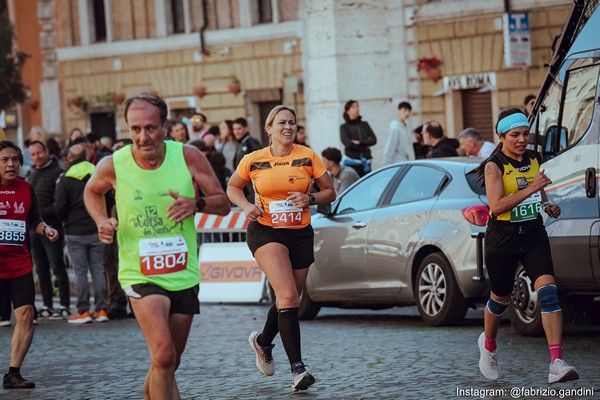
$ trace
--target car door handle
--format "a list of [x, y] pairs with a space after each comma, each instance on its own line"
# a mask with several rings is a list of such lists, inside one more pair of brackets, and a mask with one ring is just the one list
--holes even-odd
[[594, 198], [596, 195], [596, 169], [592, 167], [586, 170], [586, 177], [585, 181], [586, 195], [589, 198]]
[[367, 223], [360, 221], [353, 224], [352, 227], [356, 229], [360, 229], [366, 227], [367, 225]]

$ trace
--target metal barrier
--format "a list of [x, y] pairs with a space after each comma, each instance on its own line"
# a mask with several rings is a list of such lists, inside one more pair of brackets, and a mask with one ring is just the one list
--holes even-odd
[[198, 241], [199, 245], [203, 243], [246, 242], [246, 231], [249, 221], [245, 218], [245, 213], [239, 209], [234, 209], [226, 216], [220, 216], [208, 214], [197, 213], [195, 217], [195, 224], [198, 235]]
[[241, 209], [235, 208], [226, 216], [220, 216], [198, 213], [195, 217], [195, 224], [200, 245], [198, 258], [201, 278], [199, 298], [202, 303], [253, 303], [272, 302], [271, 294], [267, 280], [257, 264], [246, 244], [246, 229], [249, 222]]

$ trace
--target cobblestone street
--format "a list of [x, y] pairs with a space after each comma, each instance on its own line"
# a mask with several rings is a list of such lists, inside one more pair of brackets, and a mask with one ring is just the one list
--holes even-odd
[[[195, 318], [187, 347], [177, 378], [183, 399], [271, 399], [294, 398], [347, 399], [375, 398], [380, 399], [434, 399], [457, 398], [457, 389], [509, 389], [513, 387], [548, 388], [547, 380], [549, 356], [544, 338], [524, 338], [514, 332], [506, 321], [501, 329], [498, 344], [502, 378], [496, 383], [486, 382], [477, 369], [478, 355], [476, 341], [483, 324], [481, 310], [469, 311], [464, 326], [448, 328], [428, 328], [421, 321], [414, 307], [378, 311], [358, 310], [323, 309], [316, 319], [302, 323], [304, 358], [318, 381], [306, 393], [291, 395], [291, 379], [284, 350], [278, 337], [275, 342], [274, 356], [277, 370], [273, 377], [264, 377], [255, 370], [253, 354], [247, 343], [248, 333], [261, 328], [267, 310], [267, 306], [204, 305], [200, 316]], [[146, 345], [134, 319], [72, 327], [65, 322], [41, 320], [36, 329], [33, 345], [22, 368], [23, 375], [37, 383], [34, 390], [11, 391], [0, 389], [0, 399], [143, 399], [143, 382], [148, 365]], [[579, 369], [580, 381], [552, 385], [554, 389], [594, 388], [594, 398], [598, 397], [600, 382], [598, 352], [600, 341], [599, 331], [586, 329], [567, 333], [564, 341], [566, 358]], [[1, 328], [0, 333], [0, 360], [3, 369], [7, 368], [11, 329]], [[523, 398], [546, 398], [541, 396]]]

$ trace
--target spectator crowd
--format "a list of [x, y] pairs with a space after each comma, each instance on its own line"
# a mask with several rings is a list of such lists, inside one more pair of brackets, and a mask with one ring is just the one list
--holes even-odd
[[[24, 162], [21, 172], [33, 188], [43, 220], [58, 231], [60, 237], [54, 243], [32, 231], [28, 240], [43, 306], [35, 311], [37, 317], [53, 320], [66, 320], [74, 324], [101, 322], [131, 316], [125, 294], [117, 281], [118, 261], [117, 244], [107, 245], [99, 242], [97, 229], [83, 202], [84, 187], [101, 159], [132, 143], [128, 138], [113, 139], [113, 136], [95, 132], [87, 133], [77, 127], [70, 131], [63, 146], [53, 137], [48, 138], [43, 128], [36, 125], [31, 130], [23, 148]], [[397, 105], [396, 116], [390, 123], [381, 162], [383, 166], [396, 162], [427, 158], [452, 157], [461, 155], [488, 158], [497, 145], [484, 140], [477, 129], [468, 126], [455, 138], [447, 137], [439, 121], [429, 121], [411, 130], [408, 123], [413, 109], [409, 102], [403, 101]], [[195, 146], [206, 156], [222, 188], [226, 190], [228, 181], [244, 156], [265, 147], [250, 133], [247, 118], [228, 119], [211, 126], [203, 112], [186, 117], [169, 120], [167, 139]], [[340, 193], [371, 171], [372, 154], [370, 148], [377, 143], [377, 136], [367, 121], [362, 118], [358, 100], [350, 100], [345, 104], [339, 138], [344, 148], [327, 147], [321, 153], [323, 163], [331, 178], [336, 192]], [[0, 326], [11, 326], [11, 305], [7, 293], [0, 293]], [[73, 268], [77, 303], [72, 310], [68, 268]], [[307, 131], [299, 124], [295, 144], [309, 147]], [[106, 194], [107, 213], [115, 214], [115, 200], [113, 191]], [[249, 202], [253, 203], [255, 192], [250, 182], [243, 190]], [[524, 101], [524, 111], [528, 113], [536, 98], [529, 94]], [[94, 306], [91, 311], [89, 275], [92, 279]], [[58, 294], [58, 302], [53, 301]]]

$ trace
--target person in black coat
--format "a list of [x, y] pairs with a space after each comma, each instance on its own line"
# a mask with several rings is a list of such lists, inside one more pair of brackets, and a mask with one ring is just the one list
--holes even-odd
[[350, 100], [345, 104], [343, 117], [346, 122], [340, 126], [340, 138], [344, 146], [344, 152], [347, 158], [343, 161], [343, 165], [351, 166], [361, 177], [370, 171], [370, 166], [372, 157], [370, 147], [377, 143], [377, 139], [375, 134], [370, 126], [366, 121], [362, 121], [362, 117], [360, 116], [359, 103], [355, 100]]
[[[33, 163], [28, 180], [34, 191], [39, 209], [40, 215], [46, 223], [54, 227], [59, 233], [58, 239], [52, 242], [34, 232], [30, 232], [30, 242], [32, 258], [37, 272], [44, 307], [39, 311], [41, 316], [56, 320], [60, 320], [70, 316], [70, 286], [64, 258], [64, 233], [59, 216], [54, 211], [54, 196], [57, 179], [63, 172], [56, 157], [51, 156], [46, 145], [40, 141], [32, 141], [29, 150]], [[51, 272], [56, 278], [60, 300], [60, 309], [54, 309], [53, 298], [53, 289]]]
[[428, 158], [453, 157], [458, 156], [457, 150], [460, 145], [457, 139], [446, 137], [440, 123], [436, 121], [430, 121], [423, 126], [423, 135], [425, 143], [431, 146], [431, 150], [427, 157]]
[[[259, 141], [250, 135], [248, 128], [248, 123], [245, 118], [239, 117], [233, 123], [233, 134], [235, 138], [239, 143], [237, 149], [234, 159], [234, 170], [236, 169], [241, 160], [244, 156], [262, 148], [264, 148]], [[254, 203], [255, 196], [254, 193], [254, 189], [250, 181], [244, 190], [245, 195], [249, 202]]]

